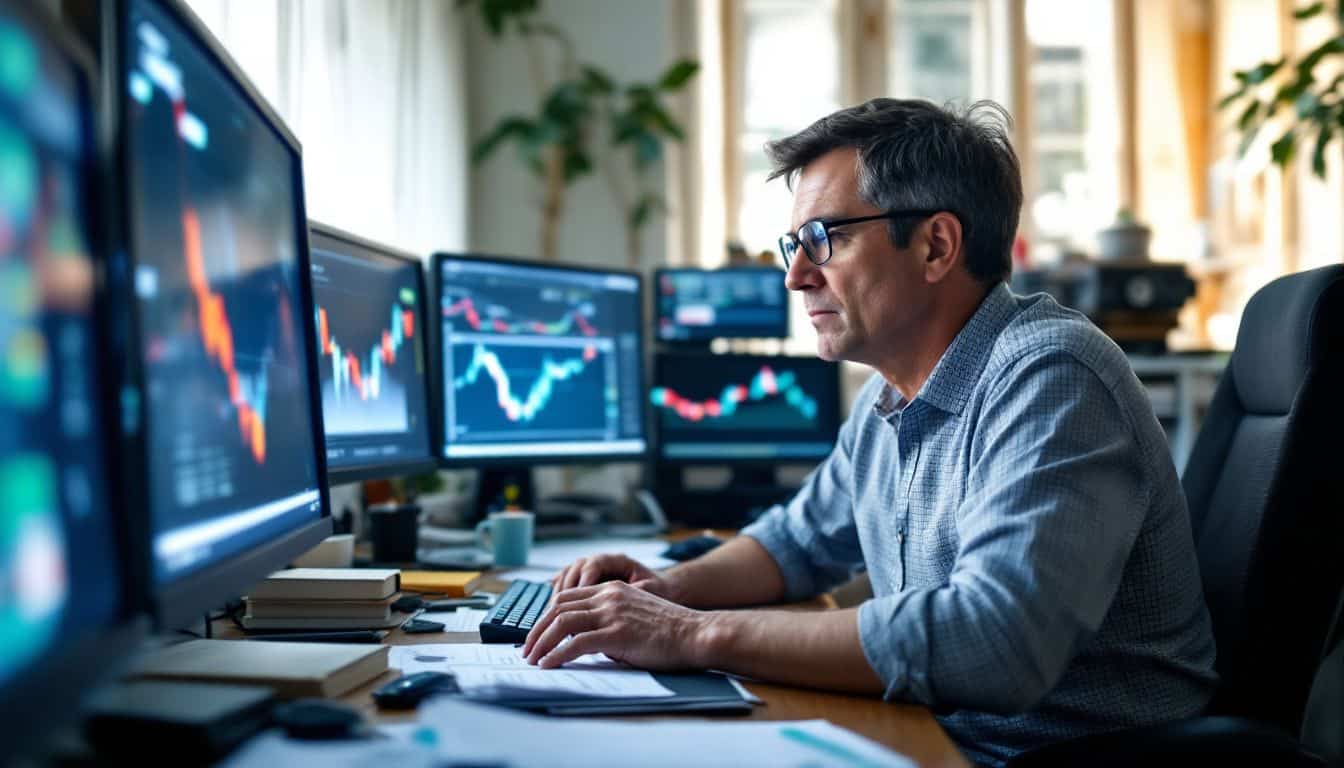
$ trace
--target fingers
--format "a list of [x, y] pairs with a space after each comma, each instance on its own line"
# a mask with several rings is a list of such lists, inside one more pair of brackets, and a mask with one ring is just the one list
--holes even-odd
[[547, 627], [565, 610], [584, 610], [593, 607], [583, 602], [592, 597], [597, 591], [596, 587], [571, 590], [553, 595], [551, 607], [546, 611], [529, 632], [522, 652], [526, 656]]
[[529, 664], [535, 664], [542, 658], [548, 655], [567, 637], [584, 633], [599, 628], [601, 624], [601, 618], [597, 610], [557, 610], [553, 619], [538, 635], [537, 631], [541, 626], [535, 627], [529, 635], [528, 642], [530, 649], [525, 648], [525, 657]]
[[628, 581], [634, 578], [647, 576], [644, 569], [637, 563], [624, 555], [616, 554], [602, 554], [591, 557], [579, 558], [563, 569], [551, 581], [554, 596], [563, 591], [578, 587], [589, 586], [612, 580]]
[[577, 634], [568, 642], [541, 657], [537, 663], [540, 667], [548, 669], [559, 667], [584, 655], [614, 650], [619, 643], [619, 632], [614, 628], [603, 628]]

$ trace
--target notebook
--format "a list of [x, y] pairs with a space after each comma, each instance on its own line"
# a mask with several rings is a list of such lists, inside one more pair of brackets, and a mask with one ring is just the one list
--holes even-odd
[[389, 621], [393, 618], [391, 605], [401, 596], [399, 592], [379, 600], [322, 600], [272, 599], [249, 597], [247, 601], [247, 614], [256, 618], [341, 618]]
[[348, 600], [383, 600], [398, 591], [399, 571], [395, 569], [295, 568], [274, 573], [252, 588], [246, 596], [251, 599]]
[[270, 687], [280, 698], [322, 697], [326, 698], [339, 696], [377, 677], [388, 669], [388, 646], [294, 642], [272, 642], [260, 643], [225, 640], [193, 640], [161, 649], [144, 657], [131, 672], [132, 677], [148, 679], [181, 680]]
[[464, 597], [473, 591], [480, 581], [481, 571], [413, 571], [401, 571], [401, 589], [408, 591], [433, 594], [442, 594], [448, 597]]

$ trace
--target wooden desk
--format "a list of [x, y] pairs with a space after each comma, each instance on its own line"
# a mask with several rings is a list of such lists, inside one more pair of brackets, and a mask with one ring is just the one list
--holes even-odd
[[[793, 687], [760, 683], [747, 683], [745, 687], [767, 703], [744, 716], [723, 716], [724, 721], [756, 720], [763, 721], [825, 719], [880, 743], [908, 757], [921, 766], [960, 767], [969, 765], [927, 709], [918, 706], [886, 703], [877, 698], [831, 693]], [[390, 670], [380, 677], [342, 697], [343, 702], [363, 712], [370, 721], [388, 723], [412, 721], [415, 713], [382, 713], [374, 706], [370, 694], [377, 687], [400, 676], [396, 670]], [[396, 628], [384, 642], [391, 645], [409, 645], [435, 643], [479, 643], [478, 633], [449, 633], [408, 635]], [[225, 618], [214, 623], [214, 636], [218, 638], [240, 638], [243, 634]], [[795, 606], [800, 610], [824, 610], [833, 606], [826, 598]], [[502, 592], [507, 583], [487, 577], [480, 587], [488, 591]], [[652, 719], [660, 717], [689, 717], [684, 715], [644, 716], [629, 719]]]

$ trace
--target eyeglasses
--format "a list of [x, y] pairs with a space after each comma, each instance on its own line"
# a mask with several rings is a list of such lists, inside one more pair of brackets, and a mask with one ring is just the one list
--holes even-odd
[[778, 238], [779, 249], [787, 270], [800, 248], [814, 265], [821, 266], [828, 262], [832, 255], [829, 233], [832, 229], [847, 225], [882, 219], [893, 219], [917, 216], [930, 216], [945, 209], [901, 209], [881, 214], [858, 217], [828, 220], [818, 219], [811, 220], [802, 225], [796, 233], [788, 233]]

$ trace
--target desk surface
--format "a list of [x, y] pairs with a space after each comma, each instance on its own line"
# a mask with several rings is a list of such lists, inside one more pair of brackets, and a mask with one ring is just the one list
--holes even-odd
[[[747, 683], [746, 688], [766, 702], [745, 716], [725, 716], [724, 720], [737, 721], [744, 719], [766, 721], [816, 719], [825, 719], [885, 745], [924, 766], [969, 766], [927, 709], [920, 706], [884, 703], [880, 699], [760, 683]], [[396, 669], [341, 697], [343, 702], [362, 711], [371, 721], [388, 723], [409, 721], [414, 713], [382, 713], [374, 705], [370, 695], [377, 687], [400, 676]], [[479, 643], [478, 633], [448, 633], [408, 635], [397, 629], [391, 632], [385, 642], [390, 645], [408, 645], [432, 643]], [[214, 623], [214, 636], [220, 638], [240, 638], [243, 634], [225, 618]], [[503, 591], [505, 583], [487, 576], [479, 587], [488, 591]], [[801, 610], [823, 610], [829, 607], [828, 598], [797, 606]], [[687, 715], [645, 716], [630, 719], [651, 719], [659, 717], [688, 717]]]

